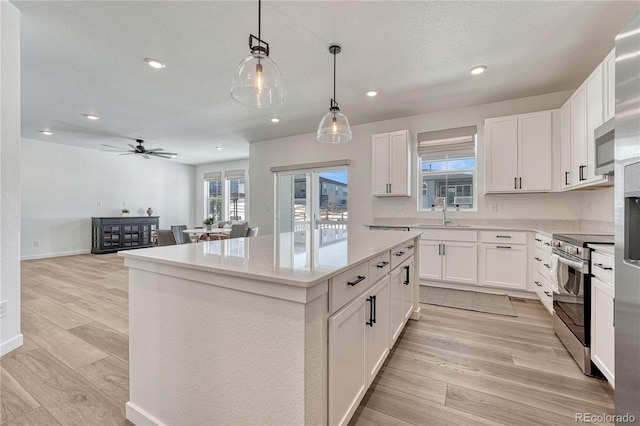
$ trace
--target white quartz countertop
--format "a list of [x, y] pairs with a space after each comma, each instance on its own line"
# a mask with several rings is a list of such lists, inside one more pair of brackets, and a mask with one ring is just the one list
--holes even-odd
[[458, 230], [474, 230], [478, 231], [487, 230], [493, 230], [533, 232], [545, 235], [549, 238], [552, 238], [553, 234], [566, 233], [576, 233], [577, 231], [573, 229], [562, 230], [545, 228], [540, 226], [528, 226], [524, 225], [520, 226], [516, 225], [506, 225], [502, 226], [490, 225], [446, 225], [446, 226], [434, 224], [421, 224], [416, 224], [383, 225], [376, 224], [374, 225], [364, 225], [366, 226], [403, 229], [404, 228], [408, 228], [412, 230], [421, 230], [428, 233], [428, 231], [436, 229], [441, 230], [449, 230], [453, 231]]
[[128, 260], [142, 261], [222, 274], [303, 287], [310, 287], [398, 245], [418, 237], [422, 231], [400, 232], [396, 231], [344, 230], [321, 230], [313, 232], [313, 241], [302, 240], [291, 233], [243, 238], [122, 251], [117, 254]]

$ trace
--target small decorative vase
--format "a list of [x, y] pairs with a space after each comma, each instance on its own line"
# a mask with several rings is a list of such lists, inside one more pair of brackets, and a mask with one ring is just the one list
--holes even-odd
[[212, 229], [212, 225], [205, 225], [207, 231], [211, 231]]
[[153, 211], [151, 207], [149, 207], [146, 211], [146, 213], [149, 215], [147, 216], [151, 216], [153, 213]]

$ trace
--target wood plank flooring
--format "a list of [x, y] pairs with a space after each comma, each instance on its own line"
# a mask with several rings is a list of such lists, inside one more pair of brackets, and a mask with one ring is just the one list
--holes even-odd
[[[613, 392], [606, 382], [584, 376], [555, 335], [547, 312], [539, 302], [513, 301], [518, 317], [509, 317], [424, 305], [421, 321], [410, 321], [351, 421], [350, 425], [575, 425], [575, 412], [587, 412], [596, 414], [613, 413]], [[22, 326], [26, 344], [0, 359], [0, 423], [6, 425], [131, 425], [124, 417], [124, 405], [128, 400], [128, 277], [121, 258], [110, 255], [82, 255], [22, 262]]]

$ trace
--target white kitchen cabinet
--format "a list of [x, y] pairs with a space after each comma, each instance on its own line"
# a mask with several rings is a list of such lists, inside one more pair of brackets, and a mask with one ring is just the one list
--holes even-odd
[[580, 185], [585, 181], [584, 172], [587, 162], [587, 152], [586, 145], [587, 137], [586, 132], [587, 126], [586, 122], [587, 116], [587, 106], [586, 83], [583, 83], [574, 93], [571, 97], [571, 133], [572, 181], [572, 186]]
[[530, 258], [530, 265], [533, 272], [533, 281], [536, 293], [542, 303], [552, 316], [553, 314], [553, 288], [550, 275], [552, 250], [551, 243], [551, 238], [540, 234], [536, 234], [533, 254]]
[[386, 276], [366, 294], [365, 303], [366, 312], [365, 319], [365, 343], [366, 349], [365, 353], [367, 386], [372, 382], [381, 367], [389, 352], [389, 313], [390, 309], [389, 292], [389, 287], [390, 277]]
[[587, 162], [586, 167], [583, 171], [585, 181], [589, 183], [600, 180], [603, 178], [595, 173], [595, 140], [594, 133], [595, 129], [603, 123], [605, 98], [604, 89], [604, 67], [601, 63], [589, 77], [586, 82], [587, 104]]
[[376, 134], [372, 136], [372, 170], [373, 196], [411, 196], [411, 134], [406, 130], [393, 132], [380, 134]]
[[533, 113], [485, 119], [485, 192], [543, 192], [552, 190], [552, 111], [542, 111]]
[[597, 249], [592, 253], [591, 264], [592, 277], [591, 282], [591, 359], [608, 380], [612, 387], [615, 387], [615, 308], [614, 257]]
[[481, 242], [479, 256], [479, 285], [524, 290], [526, 289], [527, 275], [527, 256], [526, 233], [520, 232], [505, 232], [499, 231], [495, 232], [483, 231], [480, 238]]
[[561, 108], [560, 113], [560, 188], [563, 190], [570, 188], [575, 177], [573, 173], [572, 162], [571, 124], [571, 100], [569, 98]]
[[390, 303], [389, 326], [390, 330], [389, 339], [389, 347], [392, 347], [399, 336], [412, 311], [413, 301], [413, 269], [414, 263], [413, 256], [405, 261], [402, 265], [391, 271], [390, 276], [389, 290], [390, 296]]
[[420, 278], [427, 280], [444, 281], [467, 284], [477, 284], [477, 243], [473, 242], [449, 241], [435, 241], [422, 239], [420, 242]]
[[615, 114], [615, 48], [605, 58], [603, 62], [605, 78], [605, 93], [604, 116], [604, 121], [614, 118]]

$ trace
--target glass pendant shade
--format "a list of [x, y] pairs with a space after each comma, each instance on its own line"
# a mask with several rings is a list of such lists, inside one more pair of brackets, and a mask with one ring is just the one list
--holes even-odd
[[251, 107], [263, 108], [274, 107], [285, 103], [287, 98], [279, 68], [265, 53], [259, 50], [253, 50], [252, 53], [242, 60], [238, 66], [237, 70], [232, 83], [231, 94], [232, 98], [238, 102]]
[[316, 139], [321, 142], [326, 143], [344, 143], [350, 141], [352, 138], [352, 134], [349, 122], [345, 115], [338, 111], [330, 111], [324, 115], [320, 122], [317, 132]]

